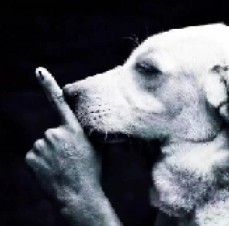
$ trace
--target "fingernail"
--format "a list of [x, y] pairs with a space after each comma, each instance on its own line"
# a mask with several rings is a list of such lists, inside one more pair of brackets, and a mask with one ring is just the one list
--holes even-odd
[[41, 71], [39, 71], [38, 74], [39, 74], [39, 78], [42, 80], [44, 80], [44, 77]]

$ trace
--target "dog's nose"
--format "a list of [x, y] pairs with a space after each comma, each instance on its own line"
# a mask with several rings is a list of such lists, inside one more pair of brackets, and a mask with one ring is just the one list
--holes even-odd
[[69, 97], [84, 96], [86, 92], [90, 90], [98, 83], [94, 82], [97, 80], [93, 77], [89, 77], [83, 80], [77, 81], [76, 82], [65, 85], [63, 88], [64, 95], [68, 96]]
[[79, 89], [77, 89], [77, 87], [76, 83], [72, 83], [74, 84], [68, 84], [63, 87], [63, 89], [64, 95], [69, 97], [76, 96]]
[[78, 101], [79, 96], [80, 94], [80, 90], [82, 90], [78, 87], [77, 83], [72, 83], [74, 84], [68, 84], [63, 87], [63, 90], [64, 96], [67, 102], [70, 106], [73, 111], [75, 111]]

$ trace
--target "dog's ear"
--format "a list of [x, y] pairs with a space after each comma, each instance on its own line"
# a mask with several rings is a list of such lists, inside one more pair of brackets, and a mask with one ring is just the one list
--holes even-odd
[[224, 65], [218, 64], [213, 66], [212, 66], [209, 71], [209, 75], [205, 78], [204, 83], [204, 88], [206, 95], [208, 103], [216, 109], [219, 113], [225, 120], [229, 121], [229, 65]]

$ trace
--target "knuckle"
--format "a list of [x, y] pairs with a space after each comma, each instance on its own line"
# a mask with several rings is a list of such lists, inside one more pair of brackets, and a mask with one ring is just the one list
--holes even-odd
[[44, 134], [45, 138], [49, 140], [50, 139], [52, 139], [54, 134], [55, 134], [55, 129], [50, 129], [46, 130]]
[[33, 146], [34, 149], [39, 150], [44, 148], [44, 140], [42, 139], [40, 139], [36, 141]]
[[42, 168], [44, 171], [46, 164], [46, 163], [44, 159], [39, 157], [40, 156], [37, 156], [35, 152], [32, 150], [30, 151], [26, 154], [25, 160], [26, 164], [36, 172], [39, 172]]
[[78, 137], [83, 135], [83, 130], [80, 128], [76, 126], [68, 125], [70, 126], [66, 126], [66, 131], [68, 131], [68, 132], [77, 136], [78, 136]]
[[53, 140], [52, 139], [61, 137], [62, 131], [61, 127], [57, 127], [59, 128], [49, 129], [45, 132], [45, 138], [49, 140]]
[[29, 164], [35, 160], [36, 158], [36, 156], [32, 150], [28, 152], [27, 153], [25, 159], [27, 164]]

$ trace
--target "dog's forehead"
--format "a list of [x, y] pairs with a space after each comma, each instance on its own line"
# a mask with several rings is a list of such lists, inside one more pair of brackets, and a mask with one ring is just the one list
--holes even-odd
[[127, 64], [132, 64], [144, 57], [152, 59], [157, 66], [161, 67], [161, 69], [166, 71], [181, 70], [205, 70], [209, 68], [215, 64], [229, 63], [229, 46], [228, 42], [229, 38], [229, 31], [228, 27], [222, 24], [215, 24], [211, 25], [208, 25], [189, 27], [181, 29], [175, 29], [165, 32], [154, 35], [145, 40], [139, 47], [135, 49], [127, 61]]

